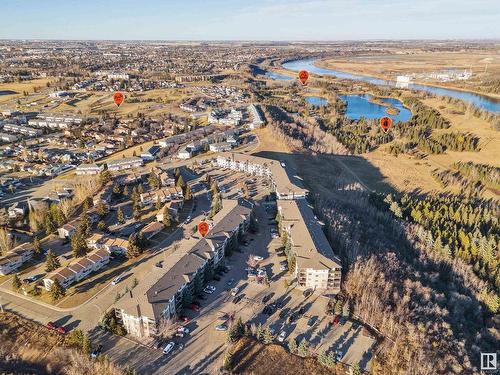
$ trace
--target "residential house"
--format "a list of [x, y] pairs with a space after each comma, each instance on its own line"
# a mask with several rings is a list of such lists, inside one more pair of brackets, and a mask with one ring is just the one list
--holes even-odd
[[64, 288], [67, 288], [74, 283], [82, 280], [88, 277], [92, 273], [97, 271], [106, 266], [109, 262], [109, 253], [103, 249], [97, 249], [90, 252], [84, 257], [80, 258], [71, 264], [70, 265], [61, 267], [48, 274], [43, 280], [45, 289], [49, 292], [56, 278]]

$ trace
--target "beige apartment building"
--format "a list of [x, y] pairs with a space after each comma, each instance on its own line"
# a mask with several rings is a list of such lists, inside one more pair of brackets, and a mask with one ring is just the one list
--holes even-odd
[[341, 264], [340, 260], [334, 253], [326, 237], [311, 208], [308, 204], [306, 200], [278, 200], [278, 210], [280, 217], [281, 230], [286, 233], [290, 242], [290, 250], [295, 257], [296, 261], [296, 266], [294, 272], [297, 279], [298, 286], [303, 289], [324, 290], [335, 294], [340, 291], [341, 279]]

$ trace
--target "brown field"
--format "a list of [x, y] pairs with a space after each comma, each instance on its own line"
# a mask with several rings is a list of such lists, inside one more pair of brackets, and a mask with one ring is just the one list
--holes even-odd
[[446, 83], [428, 80], [424, 82], [438, 85], [479, 92], [500, 98], [500, 94], [491, 92], [483, 87], [482, 81], [498, 80], [500, 73], [500, 49], [491, 50], [460, 52], [419, 52], [412, 54], [397, 54], [370, 56], [342, 57], [317, 62], [318, 66], [387, 79], [395, 79], [397, 75], [445, 70], [450, 69], [467, 70], [471, 69], [473, 77], [466, 81], [458, 81]]
[[[347, 181], [358, 182], [369, 190], [384, 192], [390, 192], [395, 190], [407, 192], [417, 190], [424, 192], [437, 191], [444, 191], [459, 193], [460, 189], [455, 186], [442, 187], [431, 175], [432, 171], [436, 169], [449, 169], [454, 162], [461, 161], [471, 161], [500, 167], [500, 159], [498, 153], [500, 142], [500, 132], [494, 131], [486, 121], [475, 117], [467, 113], [460, 114], [457, 108], [436, 98], [431, 98], [424, 101], [428, 105], [440, 111], [451, 122], [451, 128], [442, 130], [435, 130], [435, 134], [446, 132], [462, 132], [474, 134], [480, 138], [480, 152], [460, 152], [448, 151], [440, 155], [429, 155], [422, 160], [406, 155], [401, 154], [397, 157], [389, 154], [384, 150], [389, 146], [385, 145], [374, 151], [361, 155], [351, 156], [313, 155], [302, 153], [293, 154], [282, 142], [273, 137], [267, 128], [256, 131], [260, 141], [259, 147], [255, 153], [278, 160], [285, 160], [296, 168], [309, 187], [315, 191], [330, 195], [332, 186], [339, 181]], [[482, 194], [486, 198], [499, 198], [493, 191], [487, 190]], [[299, 152], [304, 150], [295, 150]]]
[[328, 369], [317, 363], [316, 359], [310, 358], [303, 358], [291, 354], [279, 345], [263, 345], [252, 339], [248, 338], [242, 338], [234, 347], [233, 361], [236, 365], [232, 373], [237, 374], [270, 375], [268, 374], [279, 375], [297, 374], [320, 375], [327, 375], [342, 374], [346, 373], [341, 368], [333, 370]]
[[5, 90], [11, 90], [16, 92], [19, 94], [3, 95], [0, 96], [0, 103], [5, 103], [9, 101], [14, 99], [23, 98], [23, 92], [26, 91], [31, 94], [35, 93], [33, 88], [38, 87], [45, 90], [47, 82], [52, 82], [56, 79], [53, 77], [43, 78], [34, 80], [18, 82], [6, 83], [0, 83], [0, 91]]

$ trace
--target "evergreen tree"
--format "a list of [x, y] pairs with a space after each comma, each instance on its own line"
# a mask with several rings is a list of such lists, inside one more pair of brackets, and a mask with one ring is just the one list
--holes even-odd
[[296, 339], [294, 338], [290, 338], [288, 342], [288, 347], [289, 351], [293, 354], [296, 354], [298, 349]]
[[88, 335], [86, 333], [83, 338], [82, 345], [82, 352], [87, 355], [88, 355], [91, 353], [92, 349], [90, 340]]
[[21, 287], [22, 284], [20, 279], [17, 273], [15, 273], [13, 278], [12, 281], [12, 288], [16, 291], [18, 291]]
[[351, 369], [351, 374], [354, 375], [360, 375], [362, 374], [359, 363], [355, 362], [357, 363], [352, 364]]
[[263, 337], [262, 340], [264, 343], [265, 344], [270, 344], [274, 341], [275, 337], [274, 336], [271, 332], [270, 328], [268, 326], [264, 331]]
[[78, 258], [86, 255], [88, 251], [88, 249], [83, 232], [79, 229], [73, 236], [71, 239], [71, 246], [72, 254], [74, 258]]
[[60, 267], [60, 262], [58, 258], [55, 254], [51, 249], [49, 249], [46, 256], [46, 264], [45, 271], [47, 272], [51, 272]]
[[165, 207], [163, 211], [163, 223], [165, 226], [167, 228], [171, 226], [171, 220], [170, 216], [169, 209], [168, 207]]
[[54, 279], [54, 281], [50, 289], [50, 294], [53, 301], [55, 301], [65, 296], [66, 292], [65, 290], [59, 282], [58, 279]]
[[182, 175], [179, 175], [178, 180], [177, 178], [176, 186], [182, 188], [184, 187], [185, 183], [183, 178]]
[[184, 199], [186, 201], [188, 201], [192, 199], [192, 191], [190, 186], [188, 185], [187, 184], [185, 188]]
[[123, 223], [125, 221], [123, 212], [120, 206], [117, 210], [117, 218], [118, 222]]
[[304, 337], [297, 348], [297, 352], [300, 356], [304, 357], [309, 355], [309, 349], [307, 345], [307, 342]]
[[258, 341], [262, 341], [264, 337], [264, 333], [263, 328], [261, 323], [259, 323], [259, 325], [257, 327], [256, 334], [256, 338]]
[[33, 247], [35, 256], [39, 257], [42, 253], [42, 249], [41, 244], [37, 236], [35, 236], [33, 242]]

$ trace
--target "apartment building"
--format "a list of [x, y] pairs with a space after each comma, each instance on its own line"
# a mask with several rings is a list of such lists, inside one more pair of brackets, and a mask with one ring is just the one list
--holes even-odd
[[138, 157], [130, 157], [126, 158], [118, 159], [107, 162], [108, 170], [113, 171], [118, 171], [136, 168], [140, 167], [144, 165], [144, 162], [142, 158]]
[[30, 137], [34, 137], [42, 134], [42, 131], [38, 129], [10, 123], [8, 123], [3, 125], [3, 131], [10, 133], [21, 134]]
[[281, 230], [287, 233], [287, 237], [290, 242], [290, 251], [295, 256], [296, 266], [294, 271], [299, 288], [327, 291], [335, 294], [340, 291], [341, 277], [341, 264], [340, 260], [334, 253], [320, 225], [307, 201], [303, 200], [278, 200], [277, 204], [280, 217]]
[[26, 262], [32, 258], [34, 253], [34, 249], [32, 243], [25, 243], [16, 247], [10, 251], [5, 255], [0, 257], [0, 275], [6, 275], [16, 271], [20, 267]]
[[222, 153], [215, 159], [215, 164], [221, 168], [226, 168], [243, 172], [253, 175], [268, 177], [272, 184], [273, 189], [278, 199], [302, 199], [307, 196], [308, 190], [304, 188], [301, 180], [298, 176], [293, 174], [292, 170], [286, 166], [283, 162], [279, 162], [275, 160], [237, 153]]
[[247, 110], [249, 114], [252, 119], [251, 123], [249, 125], [250, 129], [256, 129], [261, 127], [264, 123], [262, 116], [257, 108], [254, 104], [252, 104], [248, 106]]
[[105, 249], [97, 249], [90, 252], [84, 257], [67, 266], [58, 268], [46, 276], [43, 280], [45, 289], [49, 292], [56, 278], [64, 288], [68, 288], [69, 286], [86, 278], [92, 273], [97, 271], [104, 267], [109, 263], [110, 255]]
[[103, 164], [100, 166], [94, 163], [91, 164], [83, 164], [79, 165], [76, 169], [76, 174], [79, 175], [96, 175], [100, 173], [104, 168]]
[[65, 130], [70, 128], [74, 124], [81, 124], [83, 118], [72, 115], [67, 115], [59, 114], [55, 115], [47, 114], [39, 114], [36, 118], [28, 121], [28, 125], [40, 128], [41, 127], [46, 127], [48, 128]]
[[170, 266], [164, 264], [163, 268], [153, 267], [144, 280], [140, 280], [136, 288], [121, 298], [115, 305], [115, 313], [130, 335], [140, 338], [148, 337], [157, 334], [158, 325], [163, 321], [174, 317], [182, 302], [182, 296], [188, 287], [190, 293], [194, 293], [196, 283], [203, 284], [206, 267], [216, 268], [223, 263], [225, 252], [229, 246], [234, 246], [239, 235], [247, 231], [249, 224], [253, 205], [245, 200], [222, 200], [222, 210], [214, 216], [212, 227], [207, 235], [196, 243], [191, 249], [173, 254]]

